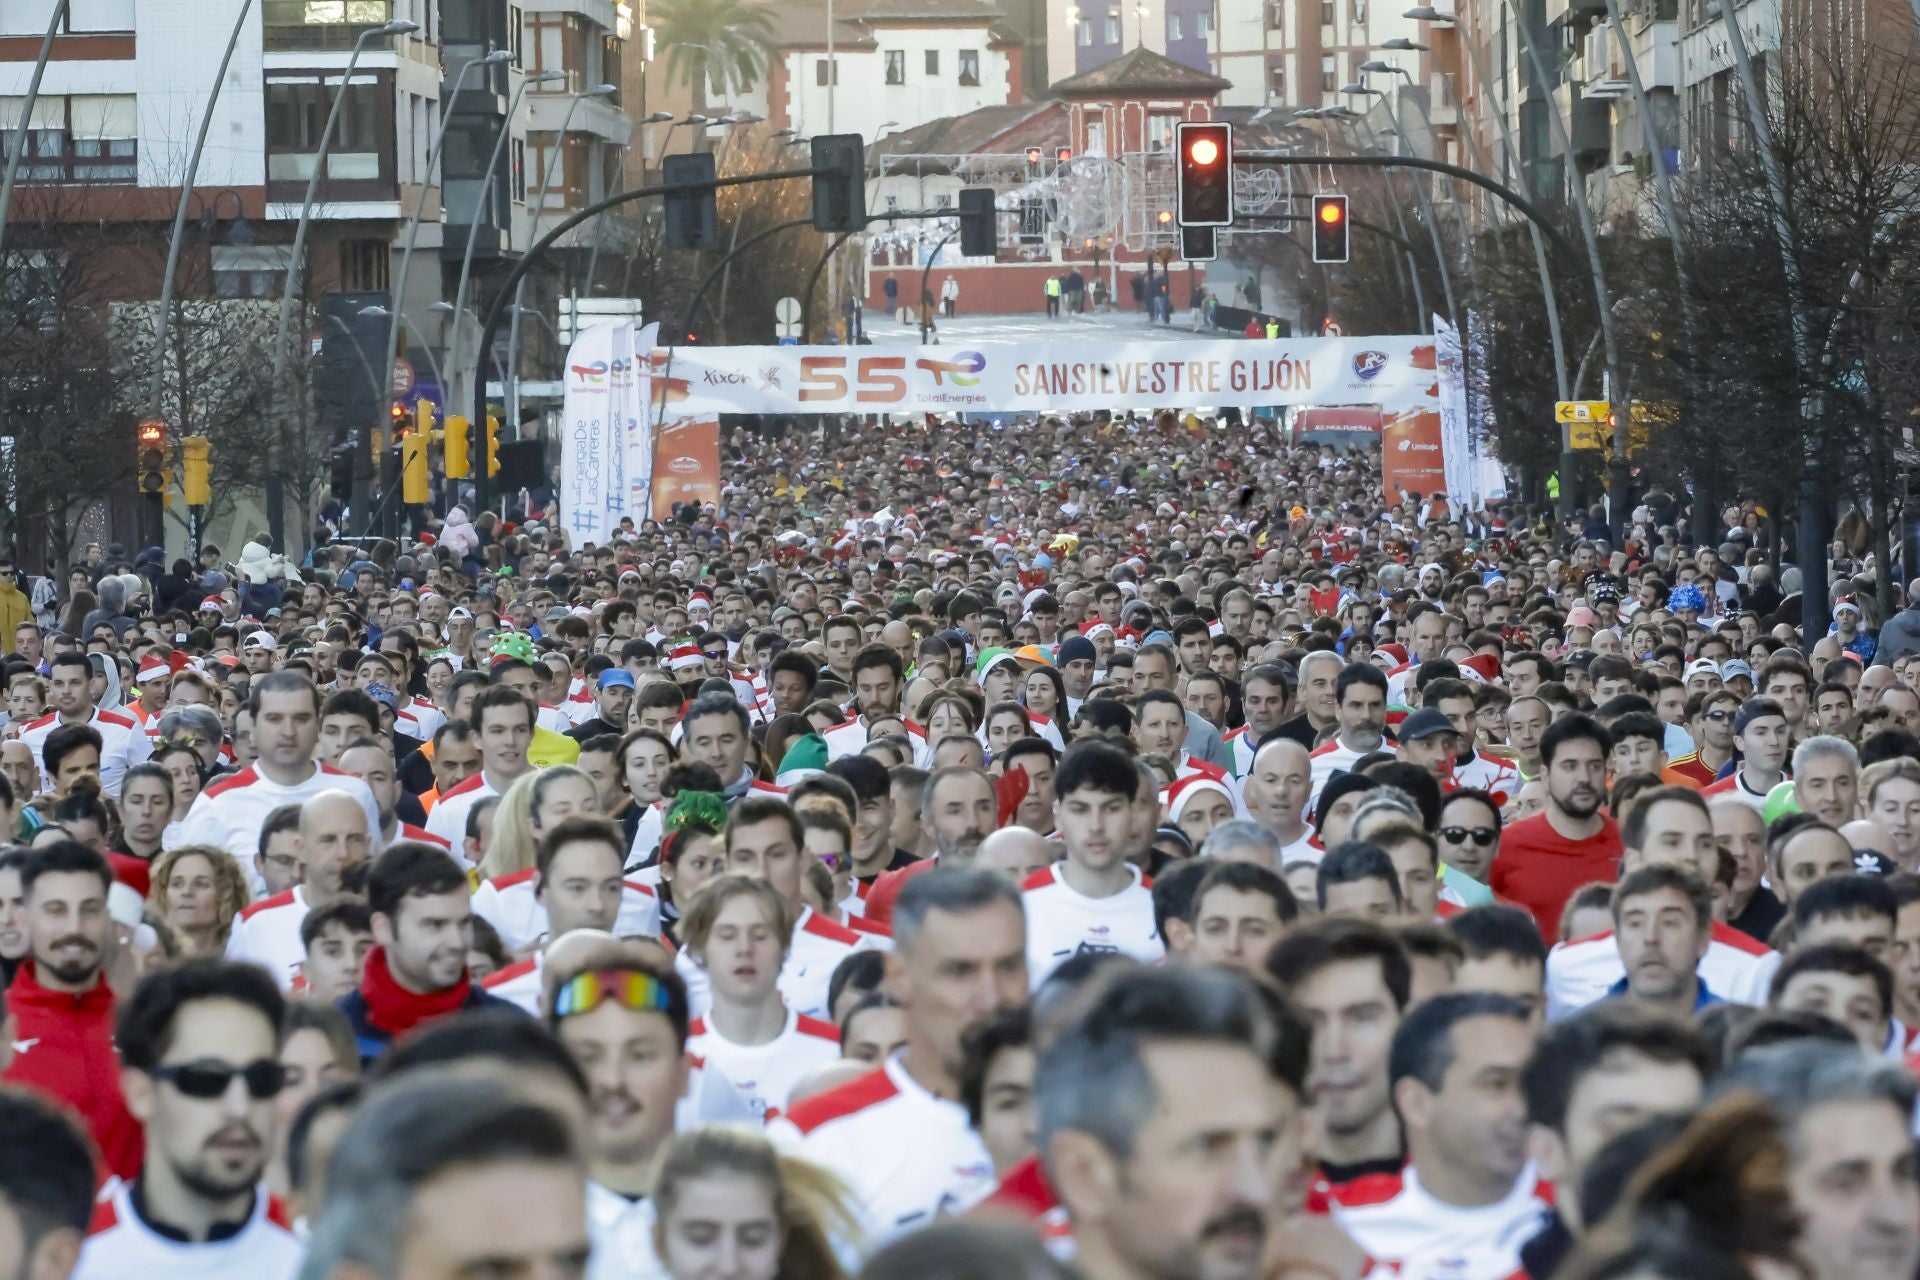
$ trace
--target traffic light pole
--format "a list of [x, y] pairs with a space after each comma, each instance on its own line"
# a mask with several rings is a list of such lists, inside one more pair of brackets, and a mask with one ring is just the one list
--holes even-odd
[[[693, 182], [648, 186], [614, 194], [567, 217], [534, 244], [511, 269], [495, 293], [482, 322], [478, 353], [490, 352], [506, 307], [510, 305], [519, 281], [542, 260], [550, 248], [574, 228], [604, 212], [646, 198], [756, 184], [762, 182], [847, 176], [838, 168], [825, 169], [812, 167], [721, 177]], [[474, 516], [487, 508], [489, 459], [485, 449], [486, 380], [483, 376], [474, 378], [471, 418], [480, 446], [472, 466], [475, 491]]]

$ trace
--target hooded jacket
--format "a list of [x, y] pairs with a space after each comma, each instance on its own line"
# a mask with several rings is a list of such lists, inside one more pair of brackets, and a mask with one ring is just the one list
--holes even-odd
[[458, 558], [463, 560], [475, 553], [479, 545], [479, 536], [464, 508], [455, 505], [449, 512], [439, 539], [439, 545], [448, 549]]
[[18, 628], [25, 623], [33, 620], [33, 614], [29, 598], [21, 589], [18, 581], [13, 574], [0, 575], [0, 651], [11, 651]]
[[0, 1081], [33, 1089], [73, 1110], [85, 1124], [102, 1157], [101, 1177], [111, 1174], [130, 1180], [140, 1173], [144, 1153], [144, 1135], [141, 1125], [128, 1113], [120, 1083], [121, 1060], [114, 1047], [115, 998], [103, 977], [84, 993], [55, 992], [39, 983], [33, 960], [24, 961], [5, 995], [7, 1010], [14, 1020], [12, 1060]]

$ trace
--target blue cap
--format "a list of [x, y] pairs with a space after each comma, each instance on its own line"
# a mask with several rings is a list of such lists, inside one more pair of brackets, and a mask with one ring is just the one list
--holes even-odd
[[611, 667], [604, 670], [599, 674], [597, 682], [600, 689], [623, 686], [633, 690], [636, 686], [633, 676], [628, 671], [618, 667]]
[[1056, 653], [1056, 662], [1062, 666], [1077, 660], [1097, 661], [1097, 652], [1092, 642], [1083, 636], [1074, 635], [1069, 637], [1061, 642]]

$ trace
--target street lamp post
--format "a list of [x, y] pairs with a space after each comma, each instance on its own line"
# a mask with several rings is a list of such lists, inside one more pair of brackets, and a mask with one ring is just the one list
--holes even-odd
[[[525, 95], [533, 84], [554, 82], [566, 78], [561, 70], [549, 70], [525, 76], [510, 101], [502, 122], [501, 129], [479, 186], [460, 269], [453, 306], [455, 322], [446, 365], [456, 380], [462, 376], [460, 347], [461, 329], [459, 321], [463, 315], [473, 259], [476, 250], [483, 202], [490, 208], [494, 176], [511, 132], [512, 122]], [[476, 357], [475, 382], [481, 381], [481, 357]], [[511, 216], [509, 212], [508, 222], [509, 234], [511, 229]]]
[[[1543, 236], [1538, 227], [1529, 222], [1528, 227], [1535, 256], [1554, 358], [1558, 398], [1565, 401], [1572, 398], [1557, 302], [1552, 285]], [[1489, 114], [1493, 115], [1499, 128], [1503, 152], [1508, 164], [1514, 163], [1515, 152], [1511, 128], [1504, 109], [1496, 102]], [[1478, 45], [1464, 33], [1459, 33], [1458, 39], [1466, 47], [1476, 78], [1483, 87], [1492, 85]], [[1403, 15], [1411, 20], [1453, 25], [1458, 19], [1427, 5], [1422, 5], [1409, 10]], [[1565, 468], [1563, 459], [1563, 473], [1570, 487], [1571, 473]]]
[[5, 234], [18, 167], [26, 149], [26, 139], [46, 68], [49, 63], [56, 37], [68, 12], [70, 0], [56, 0], [42, 44], [29, 80], [27, 93], [22, 105], [18, 126], [14, 133], [3, 177], [0, 177], [0, 250], [4, 249]]
[[[272, 393], [279, 398], [289, 356], [288, 338], [294, 301], [319, 182], [327, 167], [328, 152], [337, 120], [358, 62], [369, 40], [407, 34], [419, 29], [413, 21], [401, 19], [362, 32], [355, 41], [330, 106], [296, 226], [277, 317], [273, 356]], [[276, 467], [268, 481], [268, 518], [270, 538], [284, 550], [284, 478]], [[366, 466], [354, 466], [354, 489], [363, 492], [366, 482]], [[353, 504], [357, 522], [364, 522], [364, 501], [357, 494]]]
[[[1416, 181], [1415, 191], [1434, 253], [1450, 322], [1458, 329], [1460, 320], [1445, 249], [1438, 232], [1434, 211], [1424, 177]], [[1356, 82], [1343, 86], [1342, 92], [1349, 95], [1375, 96], [1380, 100], [1393, 134], [1412, 152], [1413, 145], [1392, 105], [1390, 93]]]
[[[252, 7], [253, 0], [243, 0], [203, 110], [193, 149], [183, 178], [168, 250], [158, 311], [155, 322], [154, 361], [148, 396], [150, 417], [160, 418], [164, 383], [166, 338], [169, 330], [177, 269], [191, 194], [215, 109], [238, 41]], [[183, 430], [186, 424], [177, 422], [176, 427]]]
[[[399, 337], [411, 262], [425, 209], [425, 186], [433, 181], [435, 169], [453, 114], [453, 108], [468, 76], [476, 67], [491, 67], [509, 63], [512, 56], [510, 50], [497, 50], [481, 58], [467, 61], [456, 76], [427, 157], [420, 196], [414, 214], [409, 221], [402, 256], [391, 292], [392, 318], [385, 350], [389, 365], [398, 356]], [[443, 394], [451, 396], [452, 390], [442, 382]], [[444, 179], [442, 183], [443, 198], [441, 202], [444, 222]]]
[[[581, 102], [590, 97], [605, 98], [618, 92], [618, 85], [603, 83], [573, 96], [556, 135], [554, 154], [548, 159], [533, 201], [532, 232], [534, 239], [538, 238], [540, 221], [545, 212], [546, 199], [555, 168], [564, 152], [565, 140], [575, 113]], [[518, 359], [519, 345], [519, 317], [526, 309], [523, 305], [527, 279], [524, 275], [516, 288], [515, 299], [510, 321], [506, 375], [507, 420], [517, 431], [519, 422]]]

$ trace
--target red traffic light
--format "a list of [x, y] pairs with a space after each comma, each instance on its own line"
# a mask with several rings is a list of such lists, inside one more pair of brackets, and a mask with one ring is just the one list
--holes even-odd
[[1197, 165], [1210, 167], [1217, 162], [1220, 156], [1219, 144], [1210, 136], [1199, 136], [1190, 141], [1188, 153], [1191, 160]]
[[1312, 199], [1313, 216], [1312, 229], [1312, 260], [1317, 263], [1341, 264], [1350, 260], [1348, 198], [1342, 194], [1315, 194]]
[[155, 447], [165, 444], [167, 429], [166, 424], [159, 420], [146, 420], [139, 423], [137, 429], [137, 443], [143, 447]]
[[1178, 123], [1175, 175], [1177, 220], [1182, 227], [1227, 227], [1233, 225], [1232, 154], [1231, 127], [1223, 121]]
[[1329, 225], [1337, 224], [1345, 220], [1346, 212], [1344, 206], [1331, 202], [1320, 205], [1319, 215], [1320, 221]]

